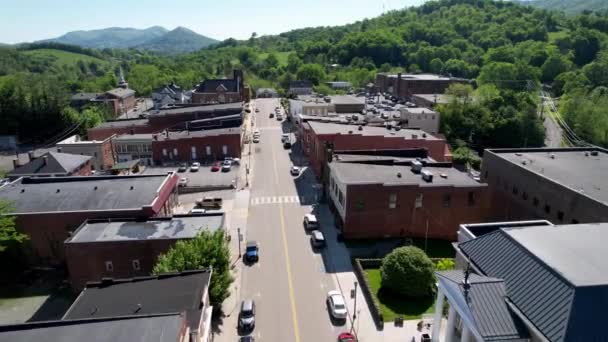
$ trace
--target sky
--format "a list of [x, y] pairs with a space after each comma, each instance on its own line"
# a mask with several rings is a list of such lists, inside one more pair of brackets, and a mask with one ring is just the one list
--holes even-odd
[[250, 0], [174, 0], [170, 1], [152, 0], [79, 0], [0, 0], [0, 42], [10, 44], [58, 37], [70, 31], [98, 29], [109, 27], [124, 27], [145, 28], [158, 25], [170, 29], [180, 26], [186, 27], [198, 33], [220, 40], [228, 38], [247, 39], [253, 31], [259, 35], [276, 34], [294, 29], [315, 26], [335, 26], [377, 16], [388, 10], [420, 5], [426, 0], [307, 0], [303, 1], [277, 0], [254, 1]]

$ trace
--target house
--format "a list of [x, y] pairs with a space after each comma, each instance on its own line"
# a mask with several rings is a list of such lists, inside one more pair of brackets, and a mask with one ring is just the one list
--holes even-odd
[[328, 172], [326, 191], [339, 228], [346, 239], [400, 237], [414, 237], [455, 240], [460, 222], [478, 222], [483, 220], [487, 214], [487, 185], [473, 180], [470, 176], [451, 167], [449, 163], [436, 163], [429, 161], [403, 158], [395, 159], [385, 157], [359, 155], [349, 156], [338, 155], [335, 159], [327, 164]]
[[87, 219], [102, 218], [123, 218], [128, 217], [140, 219], [171, 215], [177, 203], [177, 175], [171, 172], [165, 175], [115, 176], [37, 178], [24, 177], [0, 188], [0, 198], [12, 202], [13, 209], [7, 214], [15, 217], [17, 230], [27, 235], [33, 251], [31, 263], [46, 264], [53, 264], [65, 261], [63, 242]]
[[399, 109], [400, 115], [400, 120], [402, 125], [409, 128], [414, 128], [423, 130], [432, 134], [436, 134], [439, 133], [440, 118], [440, 114], [433, 110], [427, 108], [421, 107], [403, 107]]
[[334, 81], [330, 82], [326, 82], [327, 85], [333, 89], [335, 89], [346, 90], [351, 88], [351, 84], [350, 82], [342, 81]]
[[91, 105], [93, 101], [94, 101], [103, 94], [101, 93], [90, 93], [80, 92], [82, 93], [77, 93], [72, 95], [70, 98], [70, 105], [75, 108], [79, 110], [88, 105]]
[[[502, 227], [457, 245], [456, 249], [468, 262], [467, 271], [459, 270], [436, 272], [438, 281], [437, 308], [442, 308], [445, 301], [449, 303], [449, 309], [445, 341], [454, 341], [458, 335], [461, 341], [577, 341], [603, 341], [607, 333], [601, 328], [605, 317], [601, 314], [608, 302], [608, 270], [605, 261], [608, 256], [605, 242], [608, 237], [608, 223], [560, 225], [545, 224], [537, 226], [511, 226], [506, 221]], [[433, 325], [433, 341], [440, 341], [441, 323]], [[434, 321], [438, 323], [442, 310], [438, 310]]]
[[406, 129], [391, 129], [389, 126], [385, 127], [327, 122], [320, 120], [309, 120], [301, 124], [301, 130], [300, 137], [304, 153], [308, 156], [312, 168], [318, 177], [324, 174], [324, 162], [328, 157], [327, 151], [329, 147], [335, 150], [346, 151], [372, 149], [407, 149], [424, 148], [428, 150], [429, 157], [437, 161], [451, 161], [451, 153], [445, 139], [437, 137], [420, 130]]
[[112, 143], [113, 135], [107, 138], [99, 141], [95, 140], [90, 141], [82, 140], [79, 136], [74, 135], [56, 144], [57, 151], [60, 152], [79, 155], [91, 156], [92, 170], [106, 170], [111, 169], [114, 164], [115, 157], [114, 156]]
[[289, 85], [288, 93], [292, 95], [311, 95], [313, 91], [313, 84], [311, 81], [305, 80], [298, 80], [294, 81], [291, 81]]
[[376, 77], [375, 83], [378, 87], [379, 91], [383, 93], [389, 93], [394, 96], [401, 98], [409, 98], [414, 94], [443, 94], [451, 84], [460, 83], [469, 83], [467, 79], [444, 76], [433, 74], [405, 74], [399, 73], [395, 74], [387, 73], [379, 73]]
[[275, 98], [279, 97], [279, 95], [275, 88], [260, 88], [256, 90], [256, 98]]
[[543, 219], [559, 224], [574, 223], [608, 222], [608, 189], [605, 185], [608, 172], [608, 150], [597, 148], [526, 148], [522, 149], [489, 149], [484, 151], [482, 164], [481, 179], [488, 184], [491, 193], [492, 219], [500, 221]]
[[52, 152], [47, 152], [38, 157], [34, 157], [34, 154], [30, 154], [31, 160], [24, 165], [19, 165], [15, 162], [15, 169], [11, 171], [7, 174], [9, 180], [15, 180], [21, 177], [53, 177], [76, 176], [85, 176], [90, 175], [93, 167], [91, 161], [93, 157], [66, 153]]
[[107, 91], [103, 93], [79, 93], [72, 95], [70, 102], [73, 107], [80, 109], [87, 105], [105, 105], [111, 113], [115, 116], [123, 114], [135, 108], [136, 104], [135, 91], [129, 88], [128, 84], [125, 80], [123, 72], [121, 67], [120, 72], [120, 79], [116, 88]]
[[152, 152], [154, 163], [158, 165], [197, 161], [204, 161], [209, 162], [230, 157], [240, 157], [242, 145], [242, 131], [240, 127], [234, 128], [227, 128], [192, 131], [168, 131], [153, 135], [152, 148]]
[[240, 70], [233, 70], [233, 78], [229, 79], [208, 79], [203, 81], [196, 87], [192, 93], [192, 97], [191, 102], [194, 104], [217, 104], [241, 102], [245, 102], [249, 100], [249, 88], [245, 86], [243, 72]]
[[169, 313], [165, 314], [141, 315], [133, 315], [125, 317], [113, 317], [91, 318], [85, 317], [80, 319], [58, 320], [25, 323], [0, 326], [0, 342], [29, 341], [62, 342], [79, 342], [83, 341], [112, 342], [120, 341], [139, 342], [153, 341], [158, 342], [189, 342], [187, 323], [185, 313]]
[[120, 279], [107, 278], [99, 282], [89, 282], [64, 316], [63, 320], [136, 317], [140, 315], [161, 315], [179, 313], [185, 313], [185, 326], [187, 333], [186, 342], [211, 342], [211, 321], [212, 307], [209, 301], [208, 291], [212, 274], [212, 270], [193, 270], [154, 276]]
[[155, 110], [167, 106], [177, 104], [185, 104], [190, 102], [191, 93], [183, 92], [181, 88], [174, 83], [164, 85], [154, 90], [151, 95]]
[[212, 232], [223, 228], [225, 224], [225, 214], [220, 212], [194, 216], [176, 215], [169, 217], [142, 219], [93, 219], [85, 221], [64, 243], [68, 270], [71, 286], [75, 289], [82, 289], [88, 281], [100, 281], [105, 277], [118, 278], [127, 278], [150, 275], [158, 257], [168, 251], [176, 242], [196, 238], [204, 229]]
[[114, 137], [112, 141], [117, 162], [120, 163], [135, 160], [140, 160], [143, 165], [149, 166], [153, 165], [152, 144], [153, 134], [149, 133], [150, 134], [124, 134]]

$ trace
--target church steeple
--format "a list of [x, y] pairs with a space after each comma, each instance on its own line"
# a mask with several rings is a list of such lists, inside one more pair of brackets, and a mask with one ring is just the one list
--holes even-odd
[[120, 66], [119, 73], [119, 81], [118, 86], [119, 88], [128, 89], [128, 82], [125, 80], [123, 71], [122, 66]]

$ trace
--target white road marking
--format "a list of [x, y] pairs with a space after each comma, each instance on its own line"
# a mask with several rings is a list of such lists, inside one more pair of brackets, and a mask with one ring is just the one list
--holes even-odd
[[250, 203], [251, 206], [261, 205], [268, 204], [287, 204], [292, 203], [299, 204], [304, 201], [304, 197], [294, 196], [263, 196], [261, 197], [255, 197], [251, 198]]

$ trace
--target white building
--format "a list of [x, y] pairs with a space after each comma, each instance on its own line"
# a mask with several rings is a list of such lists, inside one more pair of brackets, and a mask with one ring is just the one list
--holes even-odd
[[115, 137], [113, 140], [113, 144], [115, 151], [117, 162], [122, 162], [139, 159], [143, 165], [153, 165], [152, 150], [152, 144], [153, 134], [125, 134]]
[[402, 126], [409, 128], [417, 128], [429, 133], [434, 134], [439, 132], [440, 118], [440, 114], [437, 112], [427, 108], [421, 107], [416, 107], [412, 108], [406, 107], [400, 109]]

